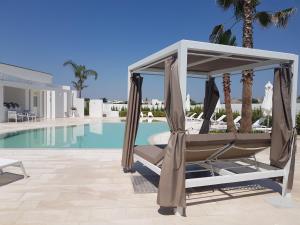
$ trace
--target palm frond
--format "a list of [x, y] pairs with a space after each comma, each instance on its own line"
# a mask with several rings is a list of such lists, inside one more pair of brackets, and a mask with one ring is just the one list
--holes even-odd
[[219, 43], [220, 38], [221, 36], [224, 32], [224, 28], [223, 24], [218, 24], [220, 25], [216, 25], [213, 29], [209, 37], [209, 41], [212, 43]]
[[260, 11], [262, 12], [257, 12], [254, 17], [255, 21], [256, 21], [263, 27], [270, 27], [268, 26], [272, 25], [272, 14], [269, 13], [265, 11]]
[[221, 23], [220, 25], [215, 26], [212, 31], [209, 38], [210, 42], [218, 44], [227, 45], [233, 45], [233, 46], [237, 45], [236, 40], [236, 36], [233, 35], [231, 29], [226, 29], [228, 30], [224, 31], [224, 27]]
[[94, 76], [96, 81], [96, 78], [97, 80], [98, 74], [95, 70], [85, 70], [84, 72], [85, 76]]
[[222, 9], [226, 10], [228, 9], [235, 4], [236, 0], [216, 0], [217, 5], [221, 7]]
[[219, 44], [228, 45], [235, 46], [237, 45], [236, 40], [236, 36], [232, 34], [232, 33], [231, 29], [229, 29], [225, 31], [222, 36], [222, 43]]
[[283, 28], [287, 26], [288, 22], [290, 17], [296, 13], [297, 9], [295, 8], [288, 8], [276, 12], [272, 14], [272, 21], [274, 25], [280, 28]]
[[73, 86], [76, 90], [80, 90], [81, 88], [81, 84], [78, 82], [72, 81]]
[[232, 37], [229, 41], [229, 45], [232, 46], [237, 46], [237, 40], [235, 35], [233, 36]]
[[78, 69], [79, 65], [78, 65], [74, 62], [71, 60], [66, 61], [63, 65], [64, 66], [71, 66], [71, 68], [75, 71]]

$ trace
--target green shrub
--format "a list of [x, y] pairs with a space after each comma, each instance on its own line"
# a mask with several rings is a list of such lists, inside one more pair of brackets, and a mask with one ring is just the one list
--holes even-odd
[[256, 122], [256, 121], [262, 117], [263, 117], [263, 114], [261, 108], [255, 108], [257, 109], [253, 109], [252, 114], [252, 123]]
[[119, 112], [119, 117], [126, 117], [127, 115], [127, 109], [124, 107], [123, 106]]
[[[220, 109], [219, 112], [217, 112], [213, 119], [217, 118], [217, 119], [223, 115], [226, 115], [226, 113], [225, 109]], [[222, 120], [225, 122], [227, 122], [226, 117]]]
[[300, 113], [298, 113], [296, 117], [296, 125], [297, 133], [300, 134]]
[[238, 111], [234, 111], [233, 113], [233, 117], [234, 119], [238, 117], [239, 115], [240, 117], [240, 113]]
[[85, 116], [89, 116], [89, 98], [87, 101], [85, 98], [85, 103], [84, 107], [85, 105], [84, 110], [84, 114]]
[[[272, 127], [272, 116], [268, 116], [270, 117], [265, 117], [267, 118], [263, 121], [262, 125], [270, 127]], [[269, 123], [268, 121], [269, 119]]]
[[127, 110], [122, 110], [120, 111], [119, 112], [119, 116], [122, 117], [126, 117], [127, 115]]
[[166, 115], [164, 110], [156, 110], [152, 112], [154, 117], [165, 117], [165, 115]]
[[200, 106], [196, 106], [192, 108], [191, 108], [189, 112], [189, 114], [191, 114], [196, 113], [197, 115], [195, 116], [198, 116], [202, 111], [203, 113], [203, 108]]
[[149, 107], [142, 107], [141, 111], [142, 109], [142, 112], [147, 112], [151, 111]]

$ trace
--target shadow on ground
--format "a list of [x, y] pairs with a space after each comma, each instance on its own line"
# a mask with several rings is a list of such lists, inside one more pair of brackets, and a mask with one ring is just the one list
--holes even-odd
[[15, 182], [19, 180], [24, 179], [24, 176], [22, 175], [6, 172], [5, 172], [0, 175], [0, 187], [11, 183]]
[[[240, 182], [235, 183], [218, 185], [202, 187], [191, 188], [187, 189], [187, 206], [192, 205], [208, 203], [213, 202], [223, 201], [240, 198], [267, 194], [276, 192], [281, 193], [281, 186], [276, 182], [270, 179], [262, 179], [259, 180]], [[135, 173], [131, 175], [131, 179], [133, 186], [134, 191], [136, 194], [157, 193], [158, 186], [159, 182], [159, 176], [139, 162], [136, 162], [134, 166]], [[202, 171], [194, 173], [187, 174], [186, 178], [205, 177], [211, 176], [210, 171]], [[240, 173], [244, 173], [254, 171], [256, 170], [249, 168], [242, 167], [244, 168], [234, 168], [230, 170], [233, 172]], [[201, 169], [203, 168], [197, 165], [197, 166], [193, 168], [189, 167], [188, 169]], [[169, 210], [161, 209], [162, 212], [169, 214]], [[218, 174], [213, 174], [216, 176]]]

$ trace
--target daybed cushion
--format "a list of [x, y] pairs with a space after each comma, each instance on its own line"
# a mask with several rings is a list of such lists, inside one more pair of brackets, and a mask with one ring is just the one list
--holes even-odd
[[235, 139], [235, 135], [232, 133], [224, 133], [220, 134], [190, 134], [186, 136], [186, 152], [185, 156], [187, 162], [200, 161], [206, 160], [215, 153], [227, 145], [232, 143]]
[[[229, 159], [246, 158], [251, 157], [271, 146], [271, 139], [270, 134], [266, 133], [247, 133], [243, 134], [239, 133], [240, 134], [236, 134], [236, 138], [234, 144], [234, 146], [224, 153], [217, 158], [220, 159]], [[240, 149], [243, 148], [245, 149]], [[259, 149], [254, 149], [257, 148]]]
[[166, 145], [143, 145], [139, 146], [135, 146], [134, 149], [134, 153], [146, 160], [155, 165], [160, 162], [163, 158], [165, 153], [165, 150], [164, 149]]

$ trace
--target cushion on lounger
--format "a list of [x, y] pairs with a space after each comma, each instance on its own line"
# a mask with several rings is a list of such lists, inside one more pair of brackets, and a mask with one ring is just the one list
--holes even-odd
[[218, 159], [230, 159], [247, 158], [252, 157], [256, 154], [264, 150], [269, 147], [271, 143], [271, 139], [270, 134], [266, 133], [247, 133], [243, 134], [239, 133], [240, 134], [236, 134], [236, 139], [234, 143], [234, 146], [219, 156], [218, 155]]
[[186, 135], [186, 142], [187, 148], [195, 146], [200, 147], [202, 146], [205, 147], [212, 145], [225, 145], [234, 141], [235, 140], [235, 136], [234, 133], [223, 133], [221, 134], [192, 134]]
[[261, 147], [270, 146], [271, 142], [271, 137], [269, 133], [240, 133], [236, 134], [235, 144], [236, 146], [243, 145], [248, 145], [254, 147]]
[[227, 145], [232, 143], [235, 139], [235, 135], [232, 133], [225, 133], [221, 134], [195, 134], [187, 135], [186, 138], [186, 152], [185, 157], [187, 162], [199, 161], [203, 161], [208, 159], [208, 158]]
[[134, 153], [146, 160], [153, 164], [156, 164], [160, 162], [163, 158], [165, 153], [164, 149], [166, 145], [143, 145], [139, 146], [135, 146], [134, 149]]

